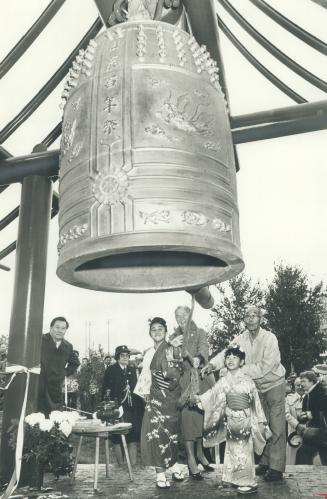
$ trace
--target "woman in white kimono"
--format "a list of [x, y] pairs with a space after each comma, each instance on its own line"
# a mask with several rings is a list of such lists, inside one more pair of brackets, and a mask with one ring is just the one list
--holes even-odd
[[237, 344], [231, 344], [225, 352], [225, 363], [227, 370], [226, 375], [219, 380], [214, 387], [203, 394], [196, 397], [197, 403], [205, 410], [204, 423], [204, 446], [209, 447], [217, 445], [226, 439], [226, 446], [222, 478], [223, 485], [237, 487], [237, 491], [242, 494], [250, 494], [256, 492], [257, 488], [255, 473], [254, 452], [259, 455], [263, 452], [266, 442], [266, 438], [270, 436], [266, 420], [255, 385], [252, 379], [243, 373], [240, 368], [244, 364], [245, 354]]

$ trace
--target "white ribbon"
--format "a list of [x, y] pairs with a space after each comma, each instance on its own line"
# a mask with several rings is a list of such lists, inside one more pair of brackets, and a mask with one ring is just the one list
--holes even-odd
[[32, 368], [28, 369], [26, 367], [19, 365], [10, 365], [12, 366], [7, 366], [4, 372], [4, 374], [12, 374], [12, 375], [9, 381], [6, 386], [2, 387], [0, 387], [1, 390], [7, 390], [13, 381], [15, 377], [18, 373], [25, 373], [30, 372], [34, 374], [40, 374], [40, 367], [37, 366]]
[[5, 389], [9, 389], [8, 388], [17, 374], [26, 373], [26, 383], [24, 397], [20, 417], [18, 426], [17, 435], [15, 455], [15, 468], [12, 475], [11, 479], [5, 491], [0, 499], [8, 499], [11, 495], [16, 489], [18, 485], [21, 471], [24, 437], [24, 422], [26, 410], [28, 391], [29, 388], [30, 374], [40, 374], [40, 367], [36, 366], [31, 368], [19, 365], [12, 365], [6, 367], [6, 373], [14, 373]]
[[64, 384], [64, 396], [65, 404], [67, 407], [68, 403], [68, 391], [67, 382], [67, 378], [65, 375]]

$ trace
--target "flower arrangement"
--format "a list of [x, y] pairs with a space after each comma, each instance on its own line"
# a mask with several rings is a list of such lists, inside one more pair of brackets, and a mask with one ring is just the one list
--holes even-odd
[[[73, 468], [72, 451], [72, 447], [69, 443], [68, 437], [71, 434], [73, 425], [80, 417], [77, 412], [59, 411], [52, 411], [48, 419], [41, 413], [33, 413], [25, 417], [24, 426], [24, 439], [22, 460], [28, 462], [30, 461], [40, 466], [44, 472], [52, 472], [57, 478], [62, 475], [71, 473]], [[14, 448], [16, 447], [17, 433], [17, 424], [11, 426], [10, 435], [10, 445]]]

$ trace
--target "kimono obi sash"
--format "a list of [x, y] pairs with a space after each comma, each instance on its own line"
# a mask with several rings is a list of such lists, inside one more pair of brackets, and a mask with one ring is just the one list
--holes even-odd
[[157, 390], [166, 390], [169, 388], [170, 382], [170, 381], [166, 379], [163, 375], [161, 371], [153, 371], [152, 374], [152, 386]]
[[248, 393], [241, 393], [231, 392], [226, 394], [227, 407], [233, 411], [242, 411], [250, 408], [250, 397]]

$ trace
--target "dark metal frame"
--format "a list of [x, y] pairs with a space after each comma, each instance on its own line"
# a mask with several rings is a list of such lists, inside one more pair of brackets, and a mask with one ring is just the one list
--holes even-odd
[[[286, 134], [302, 133], [327, 128], [327, 100], [310, 103], [306, 103], [298, 105], [253, 113], [237, 116], [230, 116], [233, 140], [235, 144], [268, 139], [278, 137]], [[24, 176], [35, 175], [41, 175], [55, 178], [58, 174], [60, 149], [44, 151], [18, 157], [11, 157], [0, 162], [0, 185], [20, 182]], [[270, 134], [266, 130], [271, 130]]]
[[263, 0], [250, 0], [252, 3], [269, 17], [281, 26], [305, 43], [325, 55], [327, 55], [327, 44], [299, 26], [283, 15], [266, 2]]
[[273, 56], [290, 69], [316, 87], [325, 92], [327, 92], [327, 82], [321, 79], [293, 60], [255, 29], [253, 25], [248, 22], [230, 3], [228, 0], [218, 0], [218, 1], [240, 26]]
[[[47, 177], [35, 176], [24, 177], [22, 188], [16, 257], [15, 280], [8, 349], [8, 364], [22, 366], [29, 368], [38, 366], [40, 362], [40, 355], [43, 324], [43, 311], [45, 287], [48, 237], [50, 217], [52, 182]], [[8, 430], [12, 423], [13, 419], [19, 419], [24, 398], [27, 373], [18, 373], [5, 394], [0, 455], [0, 464], [1, 474], [4, 481], [9, 481], [14, 467], [14, 451], [9, 444]], [[31, 375], [27, 401], [27, 414], [34, 412], [36, 408], [38, 381], [36, 373]]]
[[31, 27], [13, 48], [1, 62], [0, 65], [0, 79], [4, 76], [19, 59], [42, 32], [52, 19], [57, 13], [65, 2], [65, 0], [52, 0], [50, 4], [46, 8], [40, 16]]
[[97, 19], [83, 38], [60, 67], [48, 81], [31, 100], [4, 128], [0, 131], [0, 141], [1, 145], [5, 141], [23, 124], [35, 111], [63, 79], [67, 73], [73, 61], [80, 49], [86, 46], [91, 38], [92, 38], [98, 33], [102, 26], [100, 19]]
[[221, 30], [230, 41], [237, 49], [248, 61], [252, 65], [264, 76], [274, 85], [286, 95], [299, 104], [307, 102], [304, 98], [292, 89], [281, 80], [277, 77], [265, 67], [262, 63], [251, 54], [235, 35], [234, 35], [221, 18], [220, 16], [217, 16], [218, 21], [218, 25]]

